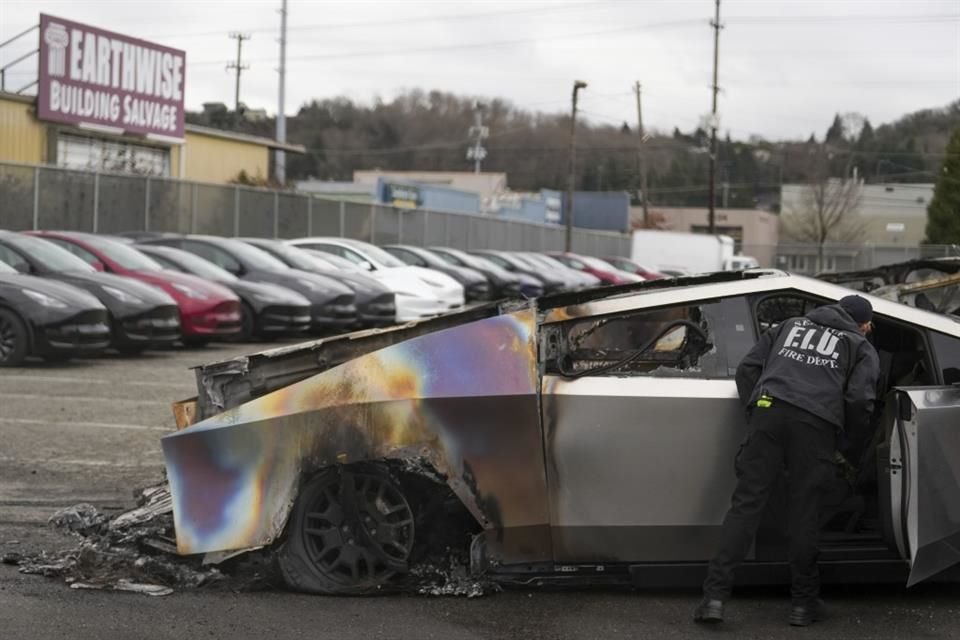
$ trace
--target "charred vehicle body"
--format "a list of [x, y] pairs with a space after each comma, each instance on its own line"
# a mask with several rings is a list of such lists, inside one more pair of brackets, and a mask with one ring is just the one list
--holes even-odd
[[819, 279], [839, 284], [911, 306], [943, 314], [960, 315], [960, 258], [932, 258], [914, 260], [858, 271], [819, 274]]
[[[846, 295], [849, 290], [816, 280], [767, 271], [651, 281], [500, 305], [493, 304], [390, 330], [356, 333], [198, 367], [198, 398], [176, 405], [179, 431], [162, 439], [172, 493], [178, 551], [183, 554], [208, 553], [214, 559], [245, 550], [269, 548], [290, 587], [317, 593], [365, 593], [381, 588], [419, 563], [441, 533], [469, 550], [470, 571], [498, 581], [524, 584], [613, 581], [645, 584], [698, 583], [717, 544], [721, 522], [735, 481], [733, 459], [747, 431], [733, 378], [736, 366], [765, 329]], [[960, 530], [960, 387], [960, 322], [883, 299], [874, 299], [874, 344], [880, 356], [884, 402], [869, 430], [846, 434], [823, 515], [824, 535], [821, 573], [825, 581], [869, 581], [908, 577], [910, 584], [936, 575], [960, 561], [956, 551]], [[737, 574], [741, 582], [786, 581], [785, 487], [773, 494], [749, 563]]]

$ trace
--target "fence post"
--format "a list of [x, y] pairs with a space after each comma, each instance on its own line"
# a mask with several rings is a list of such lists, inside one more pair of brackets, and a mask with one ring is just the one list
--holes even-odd
[[471, 231], [473, 219], [472, 217], [466, 217], [466, 231], [465, 246], [465, 250], [469, 251], [471, 248]]
[[339, 203], [339, 237], [345, 237], [345, 201], [341, 200]]
[[93, 212], [92, 232], [97, 234], [98, 228], [99, 204], [99, 172], [94, 172], [94, 189]]
[[397, 244], [403, 244], [403, 229], [404, 215], [404, 211], [400, 209], [395, 209], [398, 217], [398, 229], [397, 236], [398, 234]]
[[369, 241], [371, 244], [375, 244], [376, 222], [378, 207], [375, 205], [371, 205], [370, 214], [370, 224]]
[[239, 186], [234, 186], [234, 200], [233, 233], [234, 237], [239, 237], [240, 233], [239, 226], [240, 214], [240, 190]]
[[421, 246], [428, 246], [428, 234], [429, 220], [430, 218], [429, 211], [423, 211], [424, 216], [423, 221], [423, 236]]
[[275, 240], [278, 236], [279, 220], [279, 192], [274, 190], [274, 204], [273, 227], [273, 237]]
[[39, 230], [39, 179], [40, 167], [34, 167], [33, 194], [33, 230]]
[[313, 235], [313, 204], [314, 198], [312, 195], [308, 195], [307, 222], [307, 235], [308, 237]]
[[449, 219], [450, 214], [444, 213], [444, 222], [445, 234], [444, 232], [445, 240], [445, 246], [451, 246], [450, 238]]
[[144, 231], [149, 231], [150, 221], [150, 200], [151, 192], [150, 194], [151, 180], [149, 174], [145, 181], [144, 220]]
[[197, 200], [196, 183], [191, 183], [191, 233], [196, 233], [197, 225]]

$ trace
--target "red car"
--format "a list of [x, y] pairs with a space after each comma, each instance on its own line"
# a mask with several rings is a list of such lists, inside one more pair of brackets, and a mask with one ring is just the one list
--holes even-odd
[[87, 233], [51, 231], [32, 231], [27, 233], [39, 236], [64, 248], [99, 270], [135, 279], [161, 289], [173, 297], [179, 307], [182, 341], [187, 344], [204, 344], [210, 340], [238, 333], [241, 328], [240, 299], [226, 287], [191, 275], [165, 270], [155, 261], [138, 251], [118, 241]]
[[665, 274], [657, 271], [647, 266], [642, 265], [630, 259], [616, 256], [606, 256], [602, 259], [620, 270], [637, 275], [647, 280], [652, 280], [669, 277]]
[[618, 269], [614, 266], [603, 260], [570, 252], [547, 252], [548, 255], [558, 260], [568, 267], [576, 270], [585, 272], [598, 278], [605, 284], [624, 284], [643, 281], [645, 278]]

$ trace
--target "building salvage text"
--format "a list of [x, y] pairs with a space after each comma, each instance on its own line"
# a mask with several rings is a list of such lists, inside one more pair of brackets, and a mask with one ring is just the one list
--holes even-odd
[[41, 38], [40, 117], [69, 123], [106, 125], [137, 133], [150, 133], [177, 136], [182, 135], [184, 117], [183, 108], [185, 80], [185, 52], [50, 16], [41, 15]]

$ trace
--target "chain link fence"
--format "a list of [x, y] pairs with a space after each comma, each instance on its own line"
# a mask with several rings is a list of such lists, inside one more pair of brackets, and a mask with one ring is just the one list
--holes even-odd
[[885, 265], [923, 258], [960, 257], [960, 245], [917, 245], [864, 243], [859, 245], [847, 244], [825, 244], [821, 258], [817, 245], [811, 244], [748, 245], [742, 247], [742, 254], [757, 257], [761, 266], [777, 268], [792, 272], [811, 275], [822, 272], [841, 272], [868, 269]]
[[[292, 192], [231, 185], [217, 185], [162, 178], [99, 173], [44, 166], [0, 163], [0, 228], [11, 230], [49, 229], [82, 231], [107, 234], [128, 231], [149, 231], [241, 236], [291, 238], [316, 235], [346, 237], [380, 244], [401, 243], [425, 246], [440, 245], [464, 249], [492, 249], [546, 251], [564, 250], [565, 228], [557, 225], [544, 225], [481, 215], [402, 209], [379, 205], [340, 201]], [[630, 255], [630, 238], [625, 234], [584, 229], [573, 229], [572, 251], [590, 255]]]

